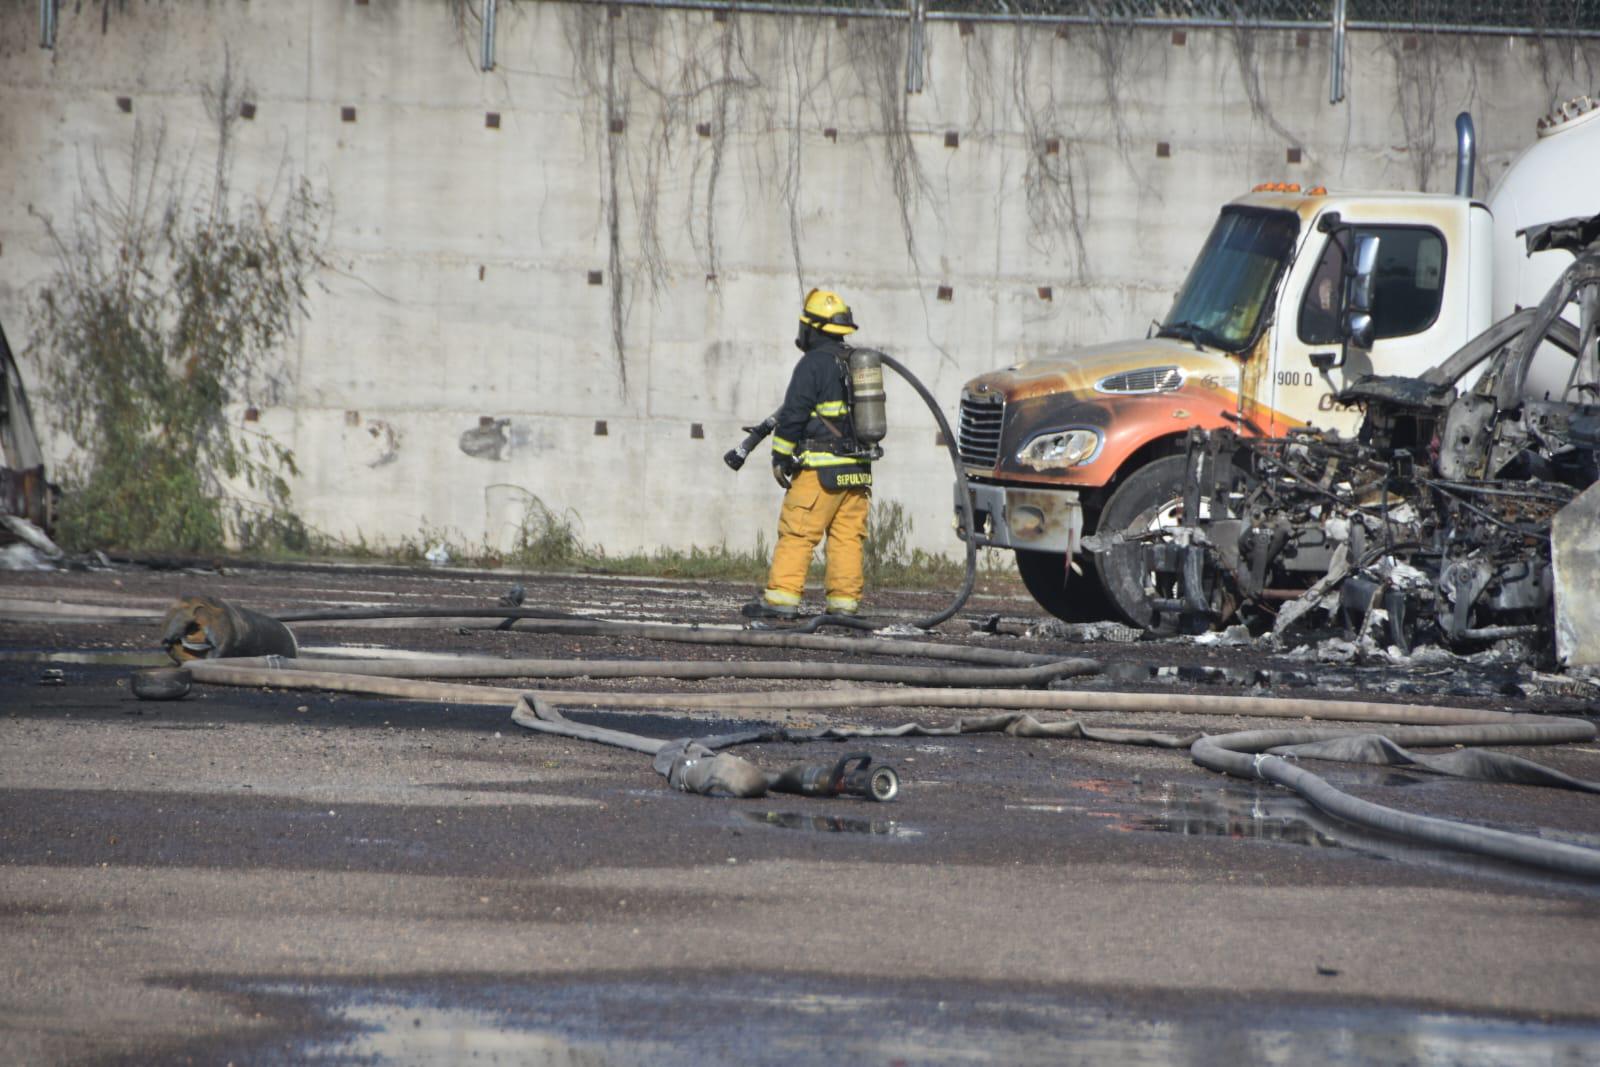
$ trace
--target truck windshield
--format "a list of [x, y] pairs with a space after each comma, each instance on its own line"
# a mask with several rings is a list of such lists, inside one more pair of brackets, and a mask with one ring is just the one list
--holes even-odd
[[1242, 350], [1253, 340], [1276, 281], [1291, 254], [1300, 223], [1295, 213], [1226, 207], [1219, 218], [1158, 334], [1177, 337], [1233, 351]]

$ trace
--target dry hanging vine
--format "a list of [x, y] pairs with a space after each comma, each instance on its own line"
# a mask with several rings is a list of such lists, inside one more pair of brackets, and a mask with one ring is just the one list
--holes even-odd
[[318, 219], [323, 205], [303, 181], [273, 202], [234, 202], [229, 185], [233, 128], [245, 92], [226, 61], [221, 79], [204, 94], [217, 142], [208, 188], [195, 180], [160, 128], [149, 136], [138, 126], [122, 176], [97, 153], [89, 173], [81, 173], [78, 203], [70, 224], [41, 218], [56, 251], [57, 268], [38, 295], [34, 346], [45, 358], [46, 384], [61, 426], [80, 451], [63, 469], [68, 489], [59, 529], [64, 541], [73, 546], [208, 552], [231, 542], [246, 547], [305, 547], [306, 532], [290, 508], [288, 477], [296, 472], [293, 453], [267, 435], [229, 419], [229, 407], [281, 389], [280, 352], [302, 313], [307, 284], [322, 255]]

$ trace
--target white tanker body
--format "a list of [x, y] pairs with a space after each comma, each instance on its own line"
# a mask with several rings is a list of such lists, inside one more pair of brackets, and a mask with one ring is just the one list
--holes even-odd
[[1522, 306], [1535, 305], [1571, 261], [1571, 253], [1555, 251], [1528, 257], [1519, 230], [1561, 219], [1600, 213], [1600, 107], [1586, 95], [1563, 105], [1537, 123], [1537, 139], [1518, 155], [1494, 186], [1487, 202], [1493, 217], [1493, 320], [1500, 320]]

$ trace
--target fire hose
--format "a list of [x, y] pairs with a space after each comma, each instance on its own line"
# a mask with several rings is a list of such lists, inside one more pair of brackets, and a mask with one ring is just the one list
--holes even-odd
[[893, 768], [881, 764], [874, 769], [870, 753], [858, 752], [827, 763], [793, 765], [778, 772], [767, 772], [743, 758], [715, 751], [718, 746], [691, 739], [666, 741], [570, 721], [537, 694], [529, 693], [513, 713], [513, 721], [534, 731], [646, 752], [653, 757], [652, 766], [674, 788], [699, 795], [750, 798], [776, 792], [813, 796], [856, 796], [880, 802], [892, 800], [899, 792], [899, 778]]
[[[898, 777], [866, 753], [769, 772], [719, 749], [741, 744], [1004, 732], [1016, 737], [1065, 738], [1188, 749], [1197, 764], [1227, 775], [1282, 784], [1334, 818], [1435, 845], [1590, 878], [1600, 877], [1600, 851], [1407, 812], [1351, 797], [1290, 761], [1316, 758], [1409, 765], [1438, 774], [1600, 792], [1599, 786], [1506, 754], [1469, 749], [1436, 756], [1413, 754], [1401, 745], [1548, 745], [1595, 739], [1595, 725], [1577, 719], [1435, 705], [1401, 705], [1364, 701], [984, 687], [984, 680], [1035, 684], [1095, 670], [1091, 661], [935, 644], [801, 634], [661, 627], [680, 640], [843, 650], [930, 656], [962, 651], [1011, 664], [983, 669], [921, 668], [911, 672], [891, 664], [519, 660], [471, 657], [354, 661], [267, 656], [244, 659], [195, 659], [179, 670], [140, 673], [216, 684], [323, 690], [514, 707], [512, 719], [526, 729], [642, 751], [675, 789], [715, 796], [759, 796], [769, 791], [888, 800], [899, 792]], [[762, 728], [700, 738], [656, 739], [571, 721], [559, 709], [579, 706], [663, 709], [810, 710], [897, 706], [971, 709], [991, 713], [940, 727], [912, 722], [889, 727]], [[943, 687], [847, 688], [815, 690], [666, 694], [517, 689], [419, 680], [446, 675], [458, 678], [548, 677], [767, 677], [900, 682], [911, 676]], [[1085, 726], [1075, 720], [1039, 721], [1027, 711], [1098, 711], [1219, 714], [1388, 724], [1382, 736], [1348, 728], [1303, 728], [1182, 736]], [[616, 636], [658, 624], [599, 624], [600, 620], [539, 620], [561, 633], [570, 623]]]
[[[1057, 662], [1059, 657], [1047, 654], [915, 640], [820, 635], [792, 630], [758, 630], [663, 623], [623, 622], [576, 615], [555, 616], [539, 609], [475, 608], [358, 608], [280, 613], [273, 617], [279, 622], [328, 621], [345, 624], [373, 622], [414, 624], [416, 629], [492, 620], [508, 620], [516, 631], [573, 636], [598, 636], [701, 645], [771, 648], [894, 657], [947, 659], [981, 665], [1032, 666]], [[240, 653], [225, 652], [210, 659]]]
[[[185, 669], [201, 682], [372, 693], [396, 697], [514, 705], [513, 720], [529, 729], [608, 744], [623, 736], [644, 743], [622, 745], [652, 754], [654, 766], [677, 788], [706, 795], [751, 796], [776, 788], [779, 777], [715, 750], [733, 744], [766, 741], [845, 740], [908, 735], [934, 736], [999, 731], [1022, 737], [1069, 737], [1115, 743], [1186, 747], [1199, 765], [1238, 777], [1268, 780], [1288, 787], [1333, 817], [1436, 845], [1591, 878], [1600, 876], [1600, 851], [1399, 811], [1352, 797], [1265, 749], [1362, 736], [1348, 729], [1268, 731], [1185, 737], [1087, 727], [1073, 720], [1041, 722], [1030, 715], [987, 716], [940, 728], [911, 723], [887, 728], [827, 728], [815, 731], [765, 730], [667, 742], [572, 723], [553, 709], [583, 705], [618, 707], [784, 709], [898, 706], [1144, 711], [1206, 711], [1272, 717], [1432, 724], [1385, 731], [1395, 744], [1553, 744], [1594, 739], [1595, 727], [1585, 721], [1473, 709], [1318, 700], [1181, 695], [1158, 694], [996, 690], [854, 689], [812, 693], [770, 692], [705, 694], [655, 694], [517, 690], [382, 677], [395, 663], [373, 665], [373, 675], [336, 671], [337, 664], [285, 661], [279, 666], [244, 666], [199, 660]], [[1600, 786], [1562, 777], [1527, 761], [1513, 761], [1534, 770], [1531, 778], [1491, 767], [1470, 776], [1600, 791]], [[786, 780], [817, 779], [820, 765], [803, 765]], [[878, 799], [892, 797], [899, 788], [879, 776]], [[1471, 758], [1492, 763], [1496, 753], [1474, 753]], [[820, 788], [813, 795], [847, 794]]]
[[[1251, 731], [1197, 739], [1190, 752], [1199, 765], [1237, 777], [1267, 780], [1291, 789], [1326, 814], [1365, 827], [1434, 845], [1591, 878], [1600, 878], [1600, 851], [1494, 829], [1404, 812], [1353, 797], [1267, 749], [1288, 746], [1290, 752], [1304, 744], [1354, 738], [1348, 732], [1300, 731]], [[1573, 719], [1553, 719], [1542, 722], [1463, 727], [1428, 727], [1388, 731], [1387, 741], [1429, 745], [1502, 744], [1544, 744], [1593, 739], [1596, 731], [1592, 724]], [[1523, 781], [1600, 793], [1600, 784], [1579, 781], [1524, 760], [1505, 763], [1499, 753], [1463, 752], [1484, 764], [1487, 773], [1470, 775], [1504, 781]], [[1514, 768], [1519, 764], [1528, 771], [1529, 778], [1516, 777]], [[1414, 758], [1419, 766], [1428, 767], [1428, 757]]]
[[1098, 672], [1098, 663], [1083, 659], [1067, 659], [1026, 667], [947, 668], [874, 664], [779, 661], [724, 662], [714, 661], [501, 659], [492, 657], [402, 660], [343, 660], [285, 659], [268, 657], [229, 660], [236, 665], [274, 665], [296, 670], [378, 675], [397, 678], [663, 678], [700, 680], [722, 678], [851, 681], [923, 685], [945, 687], [1042, 686], [1061, 678]]

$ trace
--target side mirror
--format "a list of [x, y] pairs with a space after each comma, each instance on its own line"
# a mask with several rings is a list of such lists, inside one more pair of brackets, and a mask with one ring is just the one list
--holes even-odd
[[1354, 237], [1354, 246], [1347, 262], [1347, 288], [1346, 311], [1372, 313], [1376, 269], [1380, 240], [1376, 235], [1364, 234]]
[[1341, 357], [1348, 354], [1349, 349], [1370, 350], [1374, 340], [1373, 308], [1375, 291], [1375, 277], [1380, 240], [1375, 234], [1361, 234], [1354, 237], [1346, 269], [1346, 297], [1342, 320], [1342, 331], [1346, 340]]
[[1348, 344], [1362, 350], [1370, 350], [1373, 342], [1374, 326], [1372, 315], [1368, 312], [1351, 309], [1346, 311], [1343, 322], [1343, 329]]

